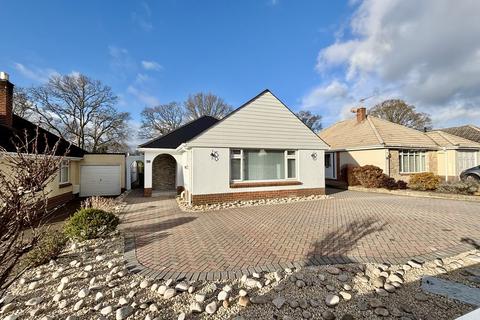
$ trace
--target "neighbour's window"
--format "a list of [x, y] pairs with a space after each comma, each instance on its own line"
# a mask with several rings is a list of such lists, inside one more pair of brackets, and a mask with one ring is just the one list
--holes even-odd
[[277, 150], [255, 149], [231, 149], [231, 180], [236, 181], [256, 181], [269, 180], [292, 179], [296, 178], [297, 174], [297, 152], [294, 150]]
[[69, 182], [69, 161], [67, 160], [63, 160], [61, 163], [60, 167], [60, 171], [59, 180], [60, 184], [67, 183]]
[[401, 173], [409, 173], [426, 172], [426, 153], [423, 151], [401, 150], [399, 154], [400, 170]]

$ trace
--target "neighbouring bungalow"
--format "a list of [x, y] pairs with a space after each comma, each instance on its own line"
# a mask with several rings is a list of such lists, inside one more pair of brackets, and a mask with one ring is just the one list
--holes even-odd
[[149, 196], [168, 193], [180, 193], [190, 203], [195, 204], [294, 196], [305, 196], [325, 193], [324, 152], [330, 147], [311, 130], [284, 104], [269, 91], [265, 90], [221, 120], [206, 116], [191, 122], [170, 133], [141, 145], [138, 150], [144, 153], [144, 195]]
[[439, 129], [440, 130], [447, 133], [460, 137], [473, 141], [480, 143], [480, 127], [473, 125], [469, 124], [471, 125], [467, 125], [456, 127], [454, 127]]
[[322, 139], [331, 146], [331, 150], [325, 154], [325, 161], [326, 167], [325, 172], [327, 183], [335, 184], [339, 181], [345, 181], [346, 177], [341, 177], [341, 168], [347, 165], [359, 166], [372, 165], [379, 167], [388, 175], [396, 179], [408, 181], [411, 174], [423, 172], [433, 172], [448, 181], [457, 180], [460, 172], [468, 168], [478, 165], [479, 159], [480, 143], [479, 143], [438, 130], [426, 132], [416, 130], [375, 117], [367, 115], [366, 108], [359, 108], [355, 110], [356, 118], [338, 122], [326, 129], [322, 130], [319, 134]]
[[[45, 135], [47, 144], [51, 147], [60, 139], [58, 150], [58, 155], [63, 155], [69, 150], [55, 179], [47, 186], [49, 193], [49, 207], [53, 207], [64, 203], [70, 200], [76, 195], [83, 197], [96, 195], [103, 196], [119, 195], [125, 187], [125, 154], [92, 154], [60, 138], [56, 135], [41, 128], [38, 128], [41, 138], [39, 142], [39, 150], [44, 150]], [[29, 121], [13, 114], [13, 85], [9, 80], [8, 74], [0, 71], [0, 146], [12, 153], [17, 152], [11, 138], [18, 136], [23, 137], [26, 132], [32, 139], [35, 135], [37, 126]], [[0, 170], [6, 170], [6, 165], [0, 156]]]

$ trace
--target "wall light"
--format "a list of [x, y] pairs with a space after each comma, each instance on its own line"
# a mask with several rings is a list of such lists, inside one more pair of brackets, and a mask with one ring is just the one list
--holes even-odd
[[211, 159], [215, 160], [216, 161], [220, 160], [219, 159], [219, 153], [217, 151], [213, 150], [212, 151], [210, 154]]
[[313, 160], [317, 160], [317, 153], [315, 152], [314, 151], [311, 155], [311, 156]]

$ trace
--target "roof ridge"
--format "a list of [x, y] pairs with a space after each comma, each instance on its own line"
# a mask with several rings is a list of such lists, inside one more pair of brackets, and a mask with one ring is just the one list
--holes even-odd
[[383, 139], [373, 123], [370, 119], [370, 118], [367, 114], [366, 119], [368, 122], [380, 144], [384, 145], [385, 143]]
[[468, 124], [467, 127], [471, 127], [471, 128], [480, 132], [480, 128], [474, 125], [470, 124]]
[[437, 133], [441, 136], [451, 144], [455, 146], [456, 145], [458, 145], [453, 142], [453, 141], [449, 139], [447, 135], [444, 134], [446, 134], [451, 135], [442, 131], [440, 131]]

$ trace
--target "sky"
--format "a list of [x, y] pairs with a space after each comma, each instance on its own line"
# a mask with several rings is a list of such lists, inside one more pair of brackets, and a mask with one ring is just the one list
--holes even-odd
[[370, 97], [363, 103], [368, 108], [388, 98], [404, 99], [421, 111], [430, 113], [435, 128], [470, 123], [480, 125], [480, 2], [475, 0], [352, 0], [348, 1], [226, 0], [185, 1], [175, 0], [153, 1], [44, 1], [0, 0], [0, 20], [3, 26], [0, 43], [0, 71], [9, 72], [11, 82], [21, 87], [42, 85], [52, 75], [80, 72], [111, 87], [119, 98], [118, 109], [130, 112], [132, 131], [138, 130], [141, 110], [145, 107], [175, 101], [183, 101], [191, 94], [202, 91], [215, 93], [236, 108], [267, 87], [294, 111], [304, 109], [322, 115], [324, 127], [351, 116], [350, 109], [359, 106], [359, 99]]

